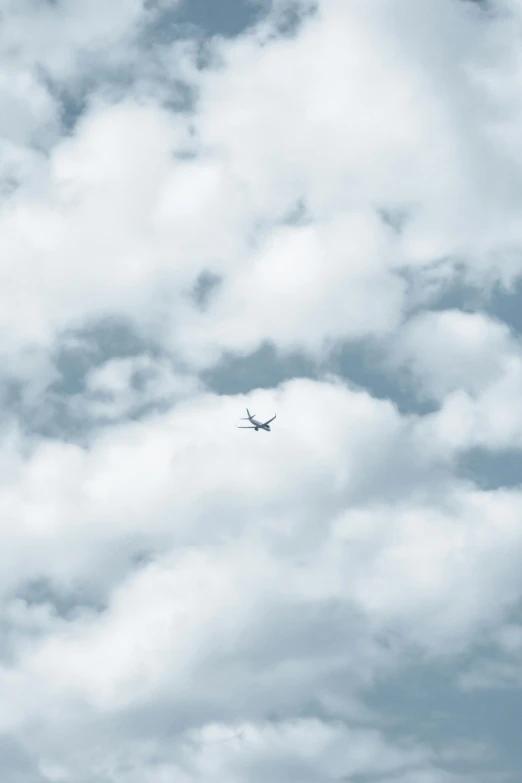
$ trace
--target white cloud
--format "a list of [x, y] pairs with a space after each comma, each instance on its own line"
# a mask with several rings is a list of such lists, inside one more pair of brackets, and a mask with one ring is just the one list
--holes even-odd
[[88, 372], [86, 378], [86, 391], [70, 400], [70, 410], [76, 416], [85, 416], [104, 419], [121, 419], [128, 417], [152, 406], [171, 406], [180, 399], [195, 395], [202, 390], [202, 385], [193, 377], [177, 374], [168, 359], [154, 359], [146, 354], [130, 358], [110, 360]]
[[[0, 728], [33, 750], [45, 780], [116, 783], [211, 780], [332, 780], [353, 774], [396, 783], [459, 781], [454, 758], [443, 767], [429, 744], [389, 737], [378, 712], [367, 709], [364, 692], [414, 660], [451, 660], [498, 633], [496, 666], [511, 666], [519, 648], [519, 630], [503, 626], [520, 599], [521, 491], [484, 492], [455, 476], [456, 459], [470, 448], [521, 447], [521, 347], [506, 326], [478, 314], [423, 312], [403, 322], [413, 299], [403, 271], [424, 287], [451, 281], [458, 260], [467, 278], [480, 285], [499, 279], [511, 284], [520, 272], [520, 67], [514, 18], [489, 18], [477, 6], [450, 0], [397, 1], [392, 12], [383, 0], [324, 0], [293, 37], [274, 34], [284, 3], [248, 34], [209, 44], [210, 66], [197, 68], [197, 45], [146, 43], [143, 32], [155, 13], [138, 0], [86, 9], [71, 1], [42, 6], [3, 3], [8, 45], [0, 44], [6, 78], [0, 86], [3, 202], [0, 211], [0, 351], [5, 379], [17, 379], [20, 411], [49, 411], [57, 404], [87, 427], [84, 447], [28, 432], [23, 421], [5, 423], [0, 451], [0, 601], [5, 632], [0, 651]], [[377, 341], [389, 351], [386, 370], [408, 370], [408, 379], [441, 407], [429, 416], [402, 416], [395, 406], [332, 380], [298, 381], [232, 398], [203, 392], [195, 370], [214, 365], [227, 350], [247, 354], [269, 339], [280, 352], [299, 350], [319, 358], [326, 349], [352, 338]], [[68, 396], [57, 384], [56, 361], [66, 333], [104, 317], [124, 318], [155, 351], [126, 358], [109, 353], [83, 375], [84, 390]], [[60, 137], [58, 90], [86, 100], [84, 113], [67, 137]], [[271, 434], [235, 430], [232, 424], [246, 406], [260, 415], [279, 414]], [[194, 108], [178, 113], [165, 101], [178, 76], [194, 90]], [[204, 308], [192, 300], [192, 288], [203, 271], [221, 278]], [[395, 231], [378, 217], [379, 209], [408, 213], [403, 231]], [[38, 605], [33, 592], [40, 581], [49, 591]], [[467, 673], [469, 683], [485, 674], [479, 667]], [[42, 67], [55, 82], [52, 93], [41, 75]]]
[[74, 0], [58, 0], [54, 2], [35, 3], [31, 0], [3, 0], [1, 7], [4, 23], [4, 41], [0, 49], [0, 56], [13, 59], [19, 64], [30, 68], [36, 65], [43, 67], [56, 78], [67, 79], [74, 75], [76, 70], [83, 65], [82, 58], [93, 58], [102, 55], [105, 61], [110, 58], [112, 48], [115, 59], [125, 53], [125, 48], [145, 11], [143, 0], [123, 0], [116, 6], [110, 6], [100, 0], [90, 4], [89, 8]]
[[355, 214], [320, 224], [280, 229], [252, 259], [251, 263], [223, 284], [213, 298], [206, 317], [197, 319], [192, 330], [188, 330], [186, 355], [193, 360], [201, 355], [208, 364], [223, 349], [242, 352], [254, 351], [263, 340], [270, 339], [283, 350], [304, 349], [320, 357], [326, 341], [386, 333], [400, 322], [405, 284], [390, 272], [396, 252], [383, 226], [371, 215]]
[[[341, 724], [329, 724], [316, 720], [299, 719], [292, 721], [229, 724], [211, 723], [202, 730], [186, 732], [175, 743], [175, 753], [166, 748], [159, 748], [156, 741], [137, 743], [125, 748], [125, 756], [131, 763], [125, 764], [116, 753], [109, 763], [99, 763], [99, 768], [104, 770], [110, 780], [127, 783], [145, 779], [151, 783], [161, 783], [174, 779], [189, 783], [198, 780], [218, 781], [225, 773], [229, 781], [248, 780], [257, 783], [270, 774], [272, 781], [296, 781], [326, 779], [337, 779], [342, 774], [386, 775], [386, 780], [407, 781], [413, 774], [419, 779], [442, 783], [459, 779], [444, 773], [433, 753], [421, 745], [405, 743], [396, 748], [377, 732], [347, 728]], [[83, 781], [80, 758], [73, 761], [68, 768], [69, 775], [80, 775], [77, 779]], [[47, 762], [46, 768], [52, 770], [51, 762]], [[176, 753], [178, 757], [177, 763], [173, 758]]]
[[[349, 722], [357, 712], [362, 689], [409, 660], [408, 645], [419, 644], [430, 658], [460, 652], [500, 619], [520, 595], [518, 575], [522, 540], [518, 524], [521, 501], [518, 493], [470, 492], [447, 476], [434, 497], [429, 459], [424, 473], [404, 472], [397, 491], [405, 497], [399, 506], [379, 477], [406, 448], [414, 448], [413, 420], [402, 419], [390, 405], [337, 385], [295, 380], [276, 392], [259, 392], [244, 401], [209, 396], [182, 403], [172, 413], [98, 434], [88, 452], [63, 444], [37, 444], [32, 456], [2, 488], [0, 501], [4, 526], [1, 570], [5, 595], [35, 576], [50, 579], [60, 593], [79, 583], [98, 591], [108, 608], [100, 614], [85, 610], [66, 622], [43, 611], [39, 633], [31, 633], [31, 608], [18, 605], [23, 621], [13, 627], [15, 665], [0, 669], [6, 707], [0, 714], [2, 730], [26, 733], [31, 722], [46, 720], [48, 727], [40, 740], [43, 754], [68, 713], [72, 732], [97, 716], [117, 727], [118, 715], [169, 706], [183, 731], [200, 730], [214, 720], [260, 722], [272, 711], [293, 720], [311, 699]], [[275, 775], [301, 764], [333, 779], [335, 765], [358, 765], [351, 747], [336, 761], [336, 751], [329, 746], [310, 764], [291, 745], [273, 761], [271, 748], [257, 742], [255, 758], [235, 773], [235, 761], [225, 753], [216, 766], [255, 781], [258, 765], [274, 764]], [[230, 430], [231, 422], [244, 403], [257, 412], [267, 408], [275, 402], [282, 423], [269, 435]], [[206, 747], [194, 755], [195, 770], [212, 780]], [[137, 567], [131, 557], [145, 549], [153, 560]], [[413, 453], [412, 462], [426, 460], [427, 454]]]
[[419, 427], [418, 437], [424, 440], [425, 446], [447, 456], [452, 452], [457, 456], [475, 447], [495, 451], [521, 448], [522, 440], [522, 411], [519, 402], [522, 391], [522, 354], [520, 341], [505, 324], [481, 314], [464, 313], [459, 310], [424, 312], [408, 321], [386, 344], [387, 352], [383, 365], [411, 382], [418, 397], [436, 400], [441, 408], [424, 419]]
[[[401, 2], [391, 18], [378, 2], [346, 4], [325, 0], [295, 38], [269, 39], [262, 31], [213, 45], [223, 65], [197, 71], [192, 48], [178, 45], [171, 55], [151, 55], [190, 80], [198, 94], [194, 116], [175, 116], [153, 105], [159, 96], [152, 84], [148, 106], [128, 99], [118, 106], [110, 105], [110, 93], [95, 102], [70, 141], [53, 149], [48, 180], [35, 201], [24, 187], [0, 218], [5, 253], [12, 259], [2, 310], [12, 345], [52, 340], [65, 324], [110, 311], [128, 316], [194, 361], [213, 362], [225, 348], [249, 351], [268, 337], [281, 346], [319, 351], [325, 340], [391, 331], [401, 316], [406, 291], [396, 272], [403, 267], [421, 268], [445, 256], [460, 258], [471, 276], [497, 275], [507, 279], [519, 270], [518, 192], [515, 186], [521, 159], [517, 145], [504, 145], [503, 129], [517, 121], [518, 104], [494, 93], [501, 79], [491, 58], [500, 28], [463, 2], [424, 2], [422, 14]], [[110, 48], [104, 36], [123, 41], [126, 30], [135, 30], [144, 11], [137, 2], [118, 10], [116, 24], [109, 13], [88, 14], [99, 21], [92, 28], [75, 15], [70, 23], [82, 36], [71, 38], [71, 52], [88, 45]], [[204, 268], [225, 276], [222, 293], [204, 316], [182, 298]], [[395, 239], [370, 213], [378, 207], [406, 210], [411, 215], [403, 236]], [[306, 226], [283, 230], [279, 224], [300, 202], [304, 203], [311, 222]], [[59, 5], [44, 12], [53, 24], [69, 25], [67, 14]], [[498, 69], [516, 65], [509, 38]], [[433, 29], [453, 30], [440, 50], [434, 46]], [[175, 161], [173, 154], [189, 148], [197, 154], [194, 161]], [[477, 77], [487, 71], [487, 85]]]
[[[207, 776], [209, 780], [218, 779], [220, 774], [230, 774], [232, 780], [240, 780], [252, 770], [251, 780], [262, 780], [263, 769], [273, 769], [277, 780], [293, 780], [312, 779], [316, 776], [325, 779], [337, 779], [342, 776], [370, 774], [374, 775], [395, 773], [410, 768], [418, 769], [429, 762], [429, 751], [414, 746], [398, 748], [391, 746], [376, 732], [361, 730], [352, 731], [341, 725], [327, 725], [315, 720], [300, 720], [281, 724], [247, 725], [234, 727], [210, 725], [191, 739], [201, 744], [202, 755], [195, 761], [194, 773]], [[238, 733], [231, 737], [231, 729]], [[256, 775], [257, 765], [261, 767]]]
[[520, 448], [522, 441], [522, 420], [519, 402], [522, 385], [522, 369], [520, 357], [508, 363], [505, 371], [498, 381], [492, 384], [474, 398], [464, 391], [459, 389], [448, 395], [439, 411], [426, 418], [422, 436], [426, 443], [431, 443], [431, 448], [440, 449], [445, 455], [450, 451], [458, 455], [476, 447], [492, 451], [500, 451]]
[[461, 309], [435, 312], [424, 312], [410, 320], [389, 344], [388, 364], [406, 368], [418, 384], [422, 394], [441, 401], [450, 393], [462, 390], [475, 397], [497, 383], [521, 357], [520, 346], [511, 335], [508, 326], [478, 313], [464, 313]]

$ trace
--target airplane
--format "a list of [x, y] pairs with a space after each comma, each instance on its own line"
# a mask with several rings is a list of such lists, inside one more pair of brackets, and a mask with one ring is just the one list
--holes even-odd
[[271, 431], [270, 424], [276, 417], [276, 415], [271, 419], [263, 423], [259, 422], [254, 418], [255, 414], [251, 415], [247, 407], [247, 417], [245, 417], [241, 420], [249, 420], [251, 425], [236, 425], [240, 428], [252, 428], [256, 430], [262, 429], [269, 432]]

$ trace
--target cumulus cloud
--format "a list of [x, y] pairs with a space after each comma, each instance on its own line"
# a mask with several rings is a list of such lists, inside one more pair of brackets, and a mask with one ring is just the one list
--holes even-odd
[[512, 337], [507, 326], [479, 313], [465, 313], [460, 310], [422, 312], [409, 321], [390, 345], [389, 362], [407, 370], [418, 385], [420, 393], [441, 401], [450, 393], [462, 390], [475, 397], [492, 385], [499, 382], [502, 377], [520, 357], [520, 347], [517, 340]]
[[[129, 2], [85, 6], [63, 0], [55, 3], [3, 2], [1, 106], [0, 342], [3, 410], [0, 452], [0, 607], [0, 723], [11, 780], [118, 783], [178, 781], [298, 781], [357, 780], [439, 783], [490, 779], [482, 744], [464, 753], [450, 726], [443, 737], [421, 736], [416, 725], [403, 738], [367, 700], [368, 694], [415, 662], [452, 667], [456, 687], [486, 689], [518, 682], [522, 496], [518, 486], [487, 492], [459, 474], [459, 459], [472, 449], [521, 449], [522, 359], [519, 338], [506, 324], [484, 312], [432, 309], [439, 293], [460, 281], [480, 289], [514, 285], [520, 275], [521, 105], [516, 3], [479, 4], [452, 0], [342, 1], [261, 3], [247, 30], [227, 38], [176, 26], [176, 4]], [[328, 356], [347, 344], [375, 350], [381, 371], [433, 406], [429, 413], [401, 413], [400, 400], [378, 399], [345, 379], [321, 374], [239, 394], [218, 395], [204, 381], [226, 356], [249, 356], [268, 343], [281, 359], [296, 352], [316, 367], [328, 368]], [[239, 431], [233, 425], [246, 407], [260, 416], [278, 414], [272, 433]], [[111, 345], [110, 323], [126, 324], [127, 344]]]
[[[490, 274], [507, 281], [517, 274], [519, 150], [505, 141], [506, 128], [516, 121], [518, 104], [497, 94], [504, 67], [516, 67], [510, 28], [489, 19], [477, 6], [448, 0], [410, 12], [409, 4], [399, 3], [391, 17], [377, 2], [347, 5], [328, 0], [304, 20], [298, 35], [274, 38], [269, 20], [234, 40], [217, 39], [209, 46], [210, 68], [197, 68], [198, 47], [177, 44], [150, 54], [159, 67], [152, 81], [171, 80], [173, 70], [195, 92], [195, 112], [175, 115], [163, 108], [153, 89], [148, 102], [132, 80], [124, 100], [116, 105], [101, 87], [89, 98], [94, 107], [77, 126], [72, 139], [54, 146], [39, 187], [45, 189], [36, 203], [23, 192], [7, 202], [2, 219], [2, 236], [13, 265], [9, 279], [19, 292], [23, 278], [28, 317], [22, 322], [4, 302], [11, 340], [52, 340], [71, 318], [83, 319], [103, 310], [132, 316], [140, 327], [153, 329], [169, 346], [195, 361], [212, 362], [221, 350], [251, 350], [265, 338], [311, 351], [331, 340], [394, 329], [407, 303], [402, 271], [451, 277], [455, 266], [438, 262], [451, 257], [463, 263], [471, 279], [483, 281]], [[127, 28], [136, 31], [144, 11], [138, 3], [127, 4], [115, 24], [108, 14], [90, 14], [101, 28], [99, 34], [74, 15], [74, 27], [91, 42], [103, 42], [106, 29], [117, 43]], [[186, 291], [204, 270], [226, 275], [221, 293], [203, 317], [186, 302]], [[375, 209], [407, 212], [408, 220], [400, 238], [377, 224]], [[306, 224], [284, 228], [299, 203], [306, 209]], [[62, 25], [69, 10], [58, 5], [44, 12]], [[433, 29], [453, 30], [439, 51], [434, 44]], [[490, 60], [502, 30], [506, 36], [498, 66]], [[314, 339], [299, 325], [314, 318]], [[80, 50], [81, 40], [65, 36], [73, 52]], [[43, 268], [48, 290], [38, 287]], [[161, 288], [169, 294], [169, 308], [162, 299]], [[271, 329], [264, 330], [269, 306]], [[332, 295], [336, 285], [345, 295]]]
[[[392, 406], [336, 384], [294, 381], [278, 392], [278, 411], [285, 424], [253, 448], [240, 431], [232, 438], [229, 423], [241, 401], [209, 397], [179, 405], [171, 414], [110, 430], [87, 452], [75, 446], [41, 443], [2, 492], [2, 518], [11, 520], [4, 530], [3, 591], [10, 599], [11, 654], [17, 665], [3, 670], [4, 689], [18, 706], [2, 713], [3, 731], [20, 731], [28, 720], [43, 720], [52, 701], [56, 732], [65, 711], [79, 703], [78, 721], [93, 713], [108, 716], [139, 710], [158, 716], [168, 703], [180, 730], [188, 731], [209, 721], [246, 719], [259, 723], [272, 711], [286, 720], [296, 718], [311, 698], [324, 713], [356, 719], [361, 689], [400, 666], [400, 650], [416, 644], [434, 658], [461, 651], [516, 601], [521, 541], [517, 520], [518, 496], [462, 492], [449, 475], [441, 478], [436, 501], [432, 485], [435, 463], [419, 472], [405, 464], [401, 490], [408, 499], [399, 508], [386, 483], [379, 487], [379, 473], [413, 441], [410, 421], [403, 421]], [[47, 580], [62, 596], [83, 585], [85, 608], [71, 618], [61, 618], [52, 598], [38, 620], [31, 603], [16, 598], [17, 590], [34, 578]], [[285, 775], [286, 763], [299, 769], [305, 762], [288, 749], [292, 760], [279, 760], [273, 774]], [[271, 751], [261, 748], [250, 780], [269, 762]], [[267, 392], [244, 402], [253, 410], [267, 402]], [[88, 605], [93, 593], [104, 607], [101, 612]], [[323, 773], [332, 775], [330, 752]], [[334, 762], [350, 768], [351, 750], [344, 761]], [[22, 622], [11, 622], [15, 605]], [[305, 416], [311, 417], [308, 429], [299, 427]], [[478, 591], [475, 580], [488, 566]], [[372, 471], [375, 483], [370, 487], [366, 475]]]

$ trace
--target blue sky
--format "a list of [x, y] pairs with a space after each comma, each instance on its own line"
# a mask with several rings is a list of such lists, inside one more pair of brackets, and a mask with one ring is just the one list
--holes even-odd
[[[127, 0], [105, 3], [3, 1], [0, 94], [0, 250], [1, 264], [0, 567], [0, 770], [12, 783], [329, 783], [494, 783], [520, 779], [522, 540], [522, 230], [522, 118], [519, 2], [472, 3], [461, 0], [260, 0]], [[263, 418], [278, 414], [270, 435], [235, 429], [246, 407]]]

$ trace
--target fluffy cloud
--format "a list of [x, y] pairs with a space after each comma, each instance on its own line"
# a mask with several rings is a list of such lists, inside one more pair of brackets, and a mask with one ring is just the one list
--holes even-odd
[[440, 401], [440, 409], [426, 418], [421, 427], [425, 440], [444, 453], [451, 449], [457, 455], [473, 448], [504, 450], [520, 447], [522, 428], [518, 401], [522, 387], [522, 357], [519, 340], [511, 336], [507, 327], [479, 315], [471, 315], [457, 312], [422, 315], [407, 325], [392, 351], [391, 360], [411, 374], [420, 393]]
[[87, 8], [74, 0], [59, 0], [55, 2], [35, 3], [31, 0], [2, 0], [2, 10], [5, 35], [0, 55], [28, 68], [36, 65], [45, 69], [56, 79], [69, 79], [80, 66], [86, 67], [85, 58], [91, 66], [95, 57], [101, 54], [105, 62], [110, 58], [110, 50], [114, 49], [115, 61], [125, 56], [125, 46], [132, 37], [145, 13], [144, 0], [125, 0], [117, 7], [110, 7], [99, 1]]
[[[518, 598], [518, 570], [522, 540], [517, 522], [521, 502], [518, 494], [466, 493], [449, 475], [441, 475], [437, 493], [432, 484], [438, 466], [424, 453], [415, 453], [396, 475], [393, 490], [406, 498], [399, 506], [388, 485], [379, 481], [393, 459], [415, 445], [414, 421], [402, 420], [391, 405], [337, 384], [295, 381], [278, 391], [277, 408], [283, 424], [269, 436], [230, 430], [230, 422], [242, 401], [208, 397], [179, 405], [171, 414], [122, 426], [97, 437], [89, 451], [61, 444], [35, 444], [34, 452], [3, 487], [0, 501], [5, 522], [2, 573], [6, 621], [10, 630], [9, 663], [1, 669], [6, 708], [0, 717], [4, 731], [26, 732], [32, 722], [48, 721], [42, 748], [46, 749], [67, 711], [75, 710], [78, 727], [96, 715], [117, 723], [117, 715], [146, 711], [157, 721], [168, 704], [179, 730], [189, 732], [217, 720], [262, 722], [273, 711], [284, 721], [297, 719], [311, 698], [325, 715], [357, 718], [361, 689], [401, 666], [401, 657], [412, 643], [432, 658], [459, 652], [499, 620]], [[254, 740], [257, 762], [209, 757], [206, 745], [190, 763], [195, 766], [188, 776], [217, 774], [226, 765], [253, 780], [267, 764], [280, 776], [293, 767], [332, 776], [335, 768], [350, 770], [354, 762], [351, 749], [340, 759], [329, 745], [310, 764], [282, 740], [276, 761], [265, 742]], [[33, 579], [45, 580], [64, 603], [71, 594], [74, 613], [63, 615], [53, 594], [39, 611], [23, 594]], [[243, 402], [255, 410], [267, 407], [268, 391]]]
[[[294, 37], [273, 37], [273, 22], [264, 22], [251, 33], [231, 41], [217, 40], [210, 49], [215, 67], [196, 69], [197, 49], [177, 44], [151, 53], [156, 69], [149, 100], [143, 101], [138, 81], [117, 106], [102, 88], [90, 98], [93, 108], [77, 126], [71, 139], [52, 147], [49, 166], [40, 167], [38, 197], [32, 195], [34, 176], [10, 198], [0, 217], [5, 254], [12, 261], [2, 309], [12, 344], [54, 340], [66, 324], [109, 312], [125, 315], [195, 363], [212, 363], [223, 350], [251, 351], [265, 339], [317, 352], [329, 341], [394, 330], [408, 303], [403, 270], [446, 281], [454, 272], [452, 263], [438, 264], [445, 258], [457, 258], [475, 282], [490, 274], [509, 281], [517, 272], [520, 152], [516, 143], [506, 144], [506, 134], [517, 119], [519, 102], [507, 101], [498, 89], [506, 67], [517, 67], [505, 22], [491, 20], [475, 5], [447, 0], [411, 11], [409, 4], [400, 3], [391, 17], [378, 2], [346, 4], [325, 0]], [[137, 35], [144, 10], [134, 2], [119, 10], [117, 24], [101, 12], [93, 30], [74, 15], [74, 29], [100, 47], [108, 34], [117, 42], [128, 28]], [[160, 107], [154, 80], [171, 82], [172, 69], [195, 91], [195, 112], [176, 115]], [[206, 270], [224, 276], [222, 288], [203, 316], [185, 297], [200, 273]], [[377, 220], [377, 209], [409, 215], [400, 237]], [[490, 60], [502, 30], [508, 39], [497, 67]], [[439, 51], [433, 44], [433, 29], [453, 30]], [[305, 210], [305, 225], [284, 226], [300, 204]], [[64, 25], [70, 10], [58, 6], [44, 13]], [[71, 37], [71, 51], [78, 52], [84, 44]], [[13, 290], [17, 292], [17, 310], [12, 309]]]
[[510, 334], [508, 327], [479, 313], [465, 313], [460, 310], [449, 310], [423, 313], [409, 321], [389, 346], [389, 364], [408, 370], [418, 385], [420, 393], [442, 402], [448, 394], [462, 390], [475, 397], [488, 388], [501, 380], [503, 376], [520, 357], [520, 345]]
[[[325, 781], [351, 777], [393, 783], [487, 780], [484, 757], [462, 753], [448, 730], [445, 741], [400, 738], [366, 702], [367, 693], [421, 658], [427, 665], [448, 665], [488, 643], [492, 651], [462, 672], [461, 686], [493, 686], [500, 670], [513, 674], [520, 642], [516, 611], [521, 595], [522, 497], [518, 487], [486, 492], [458, 475], [458, 459], [470, 449], [521, 448], [521, 345], [506, 325], [481, 313], [425, 310], [432, 296], [458, 278], [476, 286], [515, 282], [520, 273], [520, 73], [515, 4], [495, 3], [490, 15], [478, 4], [445, 0], [397, 1], [392, 9], [381, 0], [278, 2], [264, 8], [258, 23], [234, 39], [174, 40], [157, 32], [166, 4], [131, 1], [87, 10], [76, 3], [3, 3], [4, 35], [0, 175], [4, 198], [0, 210], [0, 339], [4, 409], [0, 455], [0, 607], [0, 728], [16, 750], [6, 750], [6, 766], [27, 783], [95, 780], [101, 783], [286, 780]], [[348, 340], [381, 349], [381, 368], [437, 407], [428, 414], [408, 415], [335, 377], [299, 379], [244, 395], [216, 396], [198, 377], [230, 352], [245, 356], [269, 341], [281, 355], [297, 350], [319, 361]], [[109, 318], [126, 324], [136, 339], [132, 350], [117, 352], [100, 326], [98, 352], [81, 336]], [[279, 415], [270, 435], [233, 428], [246, 405], [261, 416]], [[83, 357], [77, 377], [68, 377], [64, 354]], [[194, 293], [204, 276], [216, 282], [203, 300]], [[304, 17], [294, 31], [283, 29], [295, 10]]]

